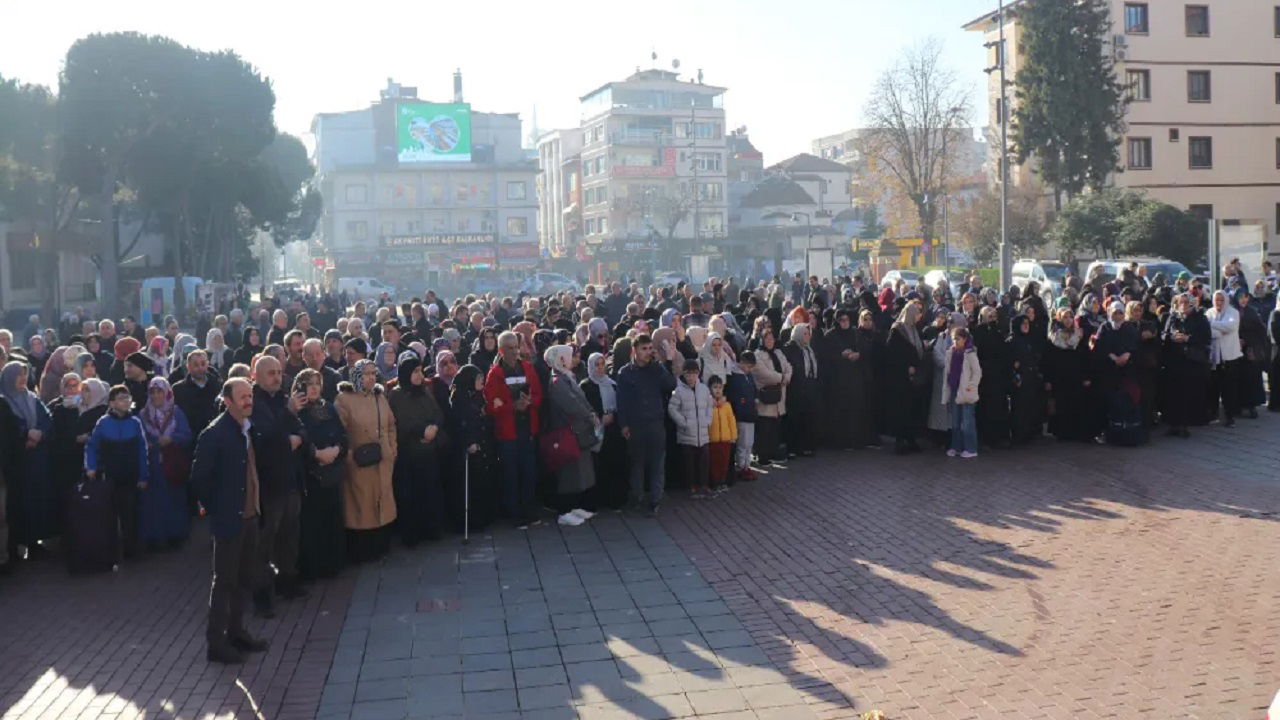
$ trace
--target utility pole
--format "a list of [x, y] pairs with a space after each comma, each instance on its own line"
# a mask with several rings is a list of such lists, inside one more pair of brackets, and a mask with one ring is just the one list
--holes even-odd
[[999, 32], [999, 50], [998, 54], [1001, 107], [1000, 120], [1001, 143], [1000, 173], [1001, 213], [1000, 266], [1000, 291], [1007, 289], [1011, 283], [1011, 266], [1012, 262], [1007, 230], [1008, 185], [1009, 178], [1007, 134], [1009, 109], [1007, 92], [1006, 73], [1005, 7], [1004, 0], [999, 0], [998, 12]]
[[700, 210], [700, 189], [698, 179], [698, 158], [696, 152], [696, 96], [692, 96], [690, 103], [690, 123], [689, 127], [690, 143], [690, 153], [693, 175], [693, 197], [694, 201], [693, 224], [693, 243], [691, 247], [691, 254], [699, 249], [700, 234], [699, 230]]

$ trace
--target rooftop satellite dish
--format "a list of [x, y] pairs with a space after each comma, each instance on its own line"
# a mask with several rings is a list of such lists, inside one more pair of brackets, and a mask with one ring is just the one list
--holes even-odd
[[673, 59], [672, 62], [672, 66], [673, 70], [678, 70], [680, 66], [680, 61], [677, 59]]

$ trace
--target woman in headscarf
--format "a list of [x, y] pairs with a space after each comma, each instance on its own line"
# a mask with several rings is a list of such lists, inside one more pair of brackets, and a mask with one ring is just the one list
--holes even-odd
[[890, 399], [887, 403], [889, 431], [895, 438], [895, 450], [899, 455], [920, 451], [917, 436], [924, 424], [930, 386], [929, 369], [932, 363], [926, 361], [925, 349], [918, 327], [922, 311], [917, 300], [906, 304], [891, 329], [886, 347], [885, 372], [885, 388]]
[[1257, 407], [1266, 403], [1266, 395], [1263, 383], [1263, 371], [1270, 360], [1271, 347], [1264, 322], [1251, 303], [1252, 297], [1248, 289], [1241, 287], [1235, 291], [1232, 299], [1240, 316], [1240, 327], [1239, 334], [1243, 356], [1240, 362], [1240, 381], [1239, 390], [1240, 404], [1246, 417], [1257, 419]]
[[1239, 380], [1240, 366], [1244, 358], [1240, 340], [1240, 313], [1232, 304], [1225, 291], [1219, 290], [1213, 294], [1212, 306], [1204, 313], [1212, 332], [1212, 342], [1210, 346], [1210, 363], [1213, 370], [1209, 402], [1210, 416], [1216, 418], [1220, 405], [1224, 427], [1233, 427], [1240, 410]]
[[437, 540], [442, 536], [444, 528], [444, 506], [440, 472], [439, 452], [444, 440], [440, 433], [445, 419], [422, 371], [422, 363], [413, 352], [402, 354], [397, 373], [400, 382], [386, 396], [395, 419], [398, 453], [396, 457], [393, 480], [398, 516], [397, 526], [401, 540], [409, 548], [425, 540]]
[[[783, 353], [792, 369], [790, 380], [787, 386], [787, 410], [783, 425], [788, 457], [812, 457], [816, 448], [819, 430], [818, 425], [821, 402], [821, 382], [818, 356], [812, 344], [812, 328], [807, 322], [797, 322], [789, 328], [790, 338], [783, 348]], [[727, 380], [727, 373], [721, 378]], [[794, 312], [792, 318], [798, 317]]]
[[[828, 409], [827, 420], [831, 439], [837, 448], [853, 449], [870, 445], [874, 443], [874, 420], [869, 413], [869, 405], [866, 393], [868, 386], [864, 375], [869, 372], [873, 358], [869, 352], [864, 356], [863, 352], [869, 350], [861, 340], [858, 329], [854, 327], [853, 316], [855, 311], [846, 308], [838, 311], [836, 325], [827, 338], [829, 392], [825, 403]], [[874, 335], [869, 339], [874, 343]], [[867, 321], [871, 319], [867, 312]]]
[[573, 374], [573, 349], [565, 345], [555, 345], [544, 351], [544, 360], [550, 371], [547, 388], [548, 412], [543, 430], [543, 434], [553, 434], [566, 428], [579, 451], [578, 457], [565, 463], [555, 472], [559, 523], [563, 525], [580, 525], [594, 515], [586, 506], [595, 504], [583, 496], [596, 485], [593, 453], [599, 446], [603, 438], [600, 422]]
[[[625, 366], [631, 362], [632, 356], [633, 341], [629, 338], [623, 337], [614, 341], [612, 352], [610, 355], [610, 376], [616, 380], [618, 375]], [[654, 344], [656, 353], [657, 344], [655, 340]]]
[[148, 346], [146, 354], [151, 360], [153, 364], [152, 371], [155, 377], [165, 377], [168, 375], [170, 363], [170, 357], [168, 352], [169, 344], [167, 337], [163, 336], [157, 336], [151, 340]]
[[37, 333], [30, 336], [27, 341], [28, 345], [26, 355], [33, 370], [30, 375], [33, 380], [42, 378], [44, 369], [50, 354], [46, 348], [46, 343], [45, 339], [42, 335]]
[[211, 328], [206, 334], [206, 352], [210, 365], [217, 373], [219, 377], [225, 378], [227, 371], [234, 362], [234, 352], [227, 347], [222, 331], [217, 328]]
[[1135, 351], [1131, 360], [1133, 377], [1138, 384], [1141, 393], [1140, 402], [1144, 425], [1148, 428], [1155, 427], [1156, 421], [1158, 378], [1161, 352], [1160, 329], [1156, 315], [1149, 318], [1144, 309], [1144, 303], [1137, 301], [1129, 301], [1125, 307], [1125, 323], [1131, 327], [1136, 339]]
[[945, 393], [944, 388], [948, 380], [947, 376], [952, 358], [953, 330], [957, 328], [967, 328], [967, 316], [962, 312], [956, 311], [948, 314], [940, 313], [944, 320], [936, 335], [929, 344], [930, 359], [933, 364], [932, 384], [927, 421], [927, 426], [938, 447], [946, 446], [951, 440], [952, 405], [948, 402], [944, 402]]
[[727, 381], [729, 375], [736, 371], [736, 365], [728, 347], [720, 334], [714, 331], [708, 333], [700, 349], [699, 360], [702, 368], [701, 373], [701, 379], [704, 383], [714, 376], [720, 377], [722, 381]]
[[84, 401], [82, 379], [77, 373], [69, 372], [62, 377], [60, 396], [48, 404], [51, 422], [50, 448], [52, 479], [59, 508], [63, 506], [69, 490], [80, 478], [83, 468], [83, 450], [77, 439]]
[[979, 322], [972, 335], [983, 371], [979, 389], [979, 401], [976, 412], [980, 444], [1000, 448], [1008, 446], [1010, 437], [1008, 396], [1012, 371], [1010, 355], [1006, 335], [999, 325], [999, 311], [994, 305], [984, 305], [979, 311]]
[[594, 474], [597, 484], [594, 498], [598, 507], [617, 510], [625, 506], [629, 492], [626, 443], [617, 420], [617, 397], [616, 382], [608, 374], [605, 354], [597, 352], [590, 356], [587, 363], [588, 378], [580, 382], [581, 389], [603, 427], [603, 442], [593, 453]]
[[50, 403], [60, 395], [61, 379], [69, 371], [76, 355], [68, 356], [66, 347], [60, 347], [49, 354], [40, 377], [38, 393], [41, 402]]
[[349, 529], [348, 544], [353, 561], [363, 562], [380, 558], [387, 554], [389, 547], [388, 528], [398, 518], [393, 488], [393, 473], [397, 450], [397, 434], [395, 420], [382, 387], [377, 381], [377, 368], [373, 361], [364, 359], [355, 362], [350, 372], [350, 380], [339, 384], [339, 395], [335, 404], [352, 449], [346, 458], [347, 474], [343, 486], [345, 528]]
[[184, 413], [176, 406], [170, 383], [162, 377], [154, 377], [148, 385], [148, 403], [138, 414], [143, 426], [148, 452], [148, 485], [140, 491], [138, 500], [139, 540], [151, 551], [178, 548], [189, 535], [189, 516], [187, 486], [191, 463], [190, 447], [193, 440], [193, 434]]
[[82, 380], [92, 378], [96, 378], [98, 375], [95, 355], [88, 351], [78, 353], [72, 364], [71, 372], [77, 375]]
[[55, 536], [58, 513], [57, 494], [50, 474], [50, 456], [52, 420], [47, 409], [27, 386], [28, 366], [22, 361], [10, 360], [0, 373], [0, 433], [0, 463], [7, 486], [7, 515], [9, 522], [9, 558], [19, 558], [18, 546], [25, 546], [31, 553], [40, 551], [38, 541]]
[[786, 460], [780, 453], [779, 448], [782, 420], [788, 412], [787, 393], [793, 371], [792, 367], [782, 351], [777, 345], [773, 330], [768, 321], [763, 319], [757, 324], [758, 334], [756, 338], [758, 346], [755, 350], [756, 362], [751, 372], [757, 388], [757, 414], [754, 445], [758, 465], [766, 468]]
[[97, 422], [108, 410], [108, 399], [110, 387], [105, 381], [95, 378], [81, 380], [82, 394], [83, 399], [80, 405], [80, 419], [76, 429], [76, 441], [80, 447], [79, 452], [83, 453], [83, 447]]
[[[469, 526], [472, 531], [482, 530], [492, 521], [497, 503], [495, 476], [497, 469], [497, 450], [493, 435], [493, 418], [486, 411], [486, 402], [482, 392], [486, 376], [475, 365], [467, 365], [459, 369], [450, 391], [447, 429], [451, 440], [450, 449], [456, 470], [451, 479], [449, 496], [456, 499], [449, 505], [454, 527], [462, 530], [464, 514], [469, 515]], [[464, 508], [469, 506], [469, 512], [464, 512]]]
[[261, 342], [261, 333], [259, 329], [253, 326], [250, 326], [245, 329], [242, 346], [236, 350], [233, 356], [234, 363], [239, 363], [252, 366], [253, 358], [262, 353], [263, 349]]
[[304, 582], [335, 576], [345, 561], [346, 547], [343, 529], [342, 489], [347, 473], [345, 458], [349, 450], [344, 429], [334, 407], [323, 398], [324, 378], [318, 371], [308, 368], [300, 372], [294, 380], [292, 391], [298, 398], [298, 416], [305, 431], [305, 440], [301, 450], [304, 456], [305, 491], [301, 506], [298, 561], [299, 579]]
[[379, 382], [383, 384], [384, 388], [390, 388], [395, 386], [398, 375], [398, 348], [390, 342], [382, 342], [376, 348], [374, 357], [379, 377]]
[[[1116, 419], [1119, 414], [1128, 414], [1131, 407], [1140, 407], [1140, 389], [1136, 380], [1136, 356], [1138, 348], [1138, 332], [1136, 326], [1126, 325], [1124, 304], [1114, 300], [1107, 309], [1108, 314], [1107, 323], [1097, 330], [1092, 342], [1092, 373], [1096, 388], [1096, 397], [1102, 402], [1104, 430], [1108, 421]], [[1107, 441], [1104, 433], [1097, 437], [1100, 443]]]
[[1088, 404], [1084, 401], [1091, 381], [1087, 372], [1086, 356], [1078, 349], [1084, 333], [1076, 323], [1074, 315], [1069, 307], [1061, 307], [1056, 310], [1048, 331], [1048, 342], [1042, 361], [1042, 370], [1049, 401], [1049, 431], [1061, 441], [1088, 442], [1096, 435], [1087, 417]]
[[484, 327], [479, 333], [474, 344], [470, 358], [470, 363], [480, 369], [482, 373], [487, 373], [497, 355], [497, 335], [492, 327]]
[[1012, 367], [1012, 377], [1010, 393], [1011, 429], [1012, 441], [1016, 444], [1025, 444], [1037, 439], [1043, 432], [1044, 409], [1043, 380], [1040, 368], [1040, 358], [1032, 338], [1032, 320], [1023, 313], [1014, 317], [1010, 324], [1009, 345], [1009, 356]]
[[1163, 385], [1162, 419], [1169, 426], [1166, 435], [1189, 438], [1189, 426], [1202, 424], [1207, 406], [1207, 391], [1210, 381], [1210, 350], [1212, 331], [1206, 318], [1196, 307], [1190, 294], [1182, 293], [1174, 297], [1172, 310], [1164, 326], [1163, 337], [1161, 381]]

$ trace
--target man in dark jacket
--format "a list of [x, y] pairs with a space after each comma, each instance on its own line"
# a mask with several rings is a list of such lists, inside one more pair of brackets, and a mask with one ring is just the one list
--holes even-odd
[[342, 381], [342, 376], [326, 364], [327, 357], [322, 340], [312, 338], [303, 343], [302, 356], [307, 368], [312, 369], [321, 374], [322, 380], [321, 396], [326, 402], [333, 403], [336, 399], [338, 391], [337, 385]]
[[[663, 495], [666, 433], [664, 423], [668, 400], [676, 385], [675, 379], [661, 363], [655, 361], [652, 339], [648, 334], [640, 334], [633, 344], [632, 361], [621, 370], [617, 382], [618, 419], [623, 436], [628, 442], [630, 465], [631, 502], [633, 510], [646, 509], [650, 517], [656, 514]], [[647, 479], [648, 505], [644, 506]]]
[[243, 596], [258, 578], [257, 547], [260, 520], [258, 479], [250, 437], [253, 389], [245, 379], [232, 379], [225, 384], [221, 394], [226, 410], [198, 437], [190, 480], [210, 517], [210, 527], [213, 538], [213, 572], [207, 628], [208, 661], [224, 663], [244, 662], [243, 652], [259, 652], [267, 649], [267, 642], [249, 636], [243, 625]]
[[188, 421], [192, 432], [197, 434], [204, 429], [213, 421], [219, 409], [217, 401], [221, 387], [221, 382], [210, 370], [206, 353], [202, 350], [194, 350], [186, 357], [186, 377], [172, 386], [175, 404], [181, 409]]
[[611, 284], [609, 295], [604, 299], [604, 314], [605, 318], [610, 325], [616, 324], [626, 315], [629, 298], [623, 291], [622, 284], [615, 282]]
[[254, 383], [252, 421], [255, 428], [254, 445], [258, 475], [261, 480], [261, 498], [263, 522], [259, 548], [259, 560], [264, 580], [254, 594], [255, 613], [262, 617], [274, 617], [272, 575], [279, 574], [275, 587], [286, 600], [305, 595], [297, 581], [297, 562], [299, 542], [301, 502], [298, 466], [296, 461], [297, 451], [302, 442], [301, 423], [290, 408], [290, 398], [282, 389], [283, 375], [280, 363], [271, 356], [261, 355], [253, 367]]

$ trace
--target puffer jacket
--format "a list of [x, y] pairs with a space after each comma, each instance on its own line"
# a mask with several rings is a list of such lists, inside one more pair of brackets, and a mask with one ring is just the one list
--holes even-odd
[[1212, 307], [1205, 313], [1212, 331], [1211, 360], [1212, 365], [1233, 361], [1243, 356], [1239, 335], [1240, 323], [1239, 311], [1228, 303], [1221, 312]]
[[[956, 395], [956, 404], [976, 404], [979, 400], [979, 388], [982, 376], [982, 372], [977, 352], [971, 344], [964, 352], [964, 357], [959, 385]], [[942, 375], [941, 404], [947, 405], [951, 402], [949, 384], [947, 378], [952, 351], [948, 351], [946, 358], [946, 363], [939, 371]]]
[[717, 404], [713, 402], [712, 419], [709, 434], [709, 442], [730, 443], [736, 442], [738, 436], [737, 423], [731, 403], [727, 400]]
[[692, 389], [687, 383], [680, 381], [673, 392], [668, 407], [668, 413], [677, 428], [677, 444], [698, 447], [706, 446], [710, 441], [709, 431], [712, 420], [713, 401], [706, 385], [700, 381]]

